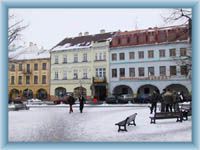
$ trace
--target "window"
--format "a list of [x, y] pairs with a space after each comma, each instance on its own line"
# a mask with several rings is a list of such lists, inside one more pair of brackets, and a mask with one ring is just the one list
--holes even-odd
[[23, 65], [21, 64], [19, 64], [19, 71], [22, 71]]
[[150, 76], [154, 76], [154, 67], [148, 67], [148, 75]]
[[34, 64], [34, 70], [38, 70], [38, 64]]
[[78, 54], [74, 54], [74, 63], [77, 63], [78, 61]]
[[119, 58], [120, 60], [124, 60], [125, 58], [125, 54], [123, 53], [119, 53]]
[[27, 73], [30, 73], [30, 64], [27, 64]]
[[54, 78], [56, 80], [60, 79], [59, 78], [58, 72], [56, 71], [54, 75], [55, 75]]
[[46, 84], [46, 75], [42, 75], [42, 84]]
[[176, 49], [174, 48], [169, 50], [170, 52], [170, 57], [172, 57], [176, 56]]
[[140, 51], [138, 52], [139, 58], [139, 59], [143, 59], [144, 57], [144, 51]]
[[176, 75], [176, 66], [170, 66], [170, 76], [172, 76]]
[[64, 64], [67, 63], [67, 55], [64, 55], [63, 58], [63, 62]]
[[135, 52], [129, 52], [129, 59], [135, 59]]
[[22, 83], [22, 76], [18, 76], [18, 84], [21, 85]]
[[30, 84], [30, 76], [26, 76], [26, 84]]
[[120, 68], [120, 77], [125, 77], [125, 68]]
[[185, 66], [180, 66], [180, 69], [181, 75], [187, 75], [188, 73], [188, 71], [187, 66], [183, 65]]
[[78, 79], [78, 70], [74, 70], [74, 75], [73, 79]]
[[138, 68], [139, 76], [144, 76], [144, 67], [140, 67]]
[[104, 52], [103, 55], [103, 60], [106, 60], [106, 52]]
[[129, 68], [129, 77], [135, 77], [135, 68]]
[[115, 53], [113, 54], [112, 55], [112, 61], [116, 61], [117, 59], [117, 54]]
[[99, 60], [102, 60], [102, 53], [99, 53]]
[[83, 56], [83, 62], [87, 62], [87, 53], [84, 53]]
[[160, 66], [160, 76], [166, 76], [166, 66]]
[[34, 84], [38, 84], [38, 76], [34, 76]]
[[95, 60], [98, 60], [98, 55], [99, 54], [95, 53]]
[[106, 75], [106, 69], [104, 68], [96, 68], [96, 77], [105, 77]]
[[11, 76], [11, 83], [12, 85], [15, 84], [15, 77], [13, 76]]
[[187, 56], [187, 49], [185, 48], [180, 48], [180, 56]]
[[88, 78], [87, 73], [87, 69], [83, 69], [83, 79], [87, 79]]
[[58, 64], [59, 62], [58, 56], [55, 56], [55, 64]]
[[67, 71], [65, 69], [63, 72], [63, 80], [67, 80]]
[[42, 70], [46, 70], [47, 68], [47, 64], [46, 63], [42, 63]]
[[117, 77], [117, 69], [112, 69], [112, 78], [113, 78]]
[[149, 50], [148, 53], [148, 58], [154, 58], [154, 51], [153, 50]]
[[15, 65], [13, 64], [11, 64], [11, 71], [15, 71]]
[[159, 50], [159, 57], [165, 57], [165, 50]]

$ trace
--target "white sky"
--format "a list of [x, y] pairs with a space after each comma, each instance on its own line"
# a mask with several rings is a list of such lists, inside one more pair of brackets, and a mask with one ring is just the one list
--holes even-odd
[[14, 14], [16, 19], [20, 20], [23, 19], [25, 24], [29, 24], [28, 28], [23, 31], [21, 39], [27, 43], [31, 42], [35, 43], [40, 46], [42, 46], [46, 49], [50, 49], [66, 37], [72, 37], [77, 36], [81, 32], [83, 33], [87, 31], [90, 34], [97, 34], [101, 29], [105, 29], [107, 33], [108, 32], [117, 31], [120, 29], [122, 31], [128, 30], [126, 31], [134, 30], [137, 24], [137, 29], [144, 29], [149, 27], [153, 27], [158, 26], [156, 27], [166, 26], [161, 15], [165, 16], [169, 13], [169, 9], [125, 9], [127, 8], [121, 9], [74, 9], [70, 8], [62, 9], [29, 9], [9, 9], [9, 13]]

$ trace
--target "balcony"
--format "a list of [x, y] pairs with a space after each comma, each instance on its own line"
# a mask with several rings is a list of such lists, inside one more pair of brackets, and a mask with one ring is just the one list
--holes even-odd
[[28, 75], [32, 74], [31, 70], [23, 70], [23, 74], [27, 74]]
[[93, 83], [106, 83], [106, 77], [93, 77]]

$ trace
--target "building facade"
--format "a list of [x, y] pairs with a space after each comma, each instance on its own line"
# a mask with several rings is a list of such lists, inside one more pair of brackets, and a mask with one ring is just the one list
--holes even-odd
[[191, 72], [185, 64], [180, 62], [185, 59], [190, 55], [191, 57], [191, 44], [189, 43], [188, 28], [187, 26], [174, 26], [176, 27], [145, 29], [147, 30], [141, 30], [126, 32], [119, 32], [113, 37], [110, 50], [110, 93], [115, 94], [131, 94], [135, 96], [141, 96], [147, 94], [147, 95], [151, 94], [153, 90], [157, 90], [161, 93], [165, 89], [170, 89], [173, 91], [182, 91], [188, 95], [192, 90]]
[[49, 51], [41, 49], [38, 49], [37, 45], [30, 43], [30, 44], [27, 48], [23, 48], [19, 50], [10, 52], [9, 55], [9, 81], [8, 85], [9, 95], [9, 99], [12, 100], [16, 99], [18, 97], [23, 97], [24, 99], [37, 98], [43, 100], [47, 100], [49, 95], [50, 89], [49, 79], [50, 71], [50, 55]]
[[72, 38], [67, 38], [62, 41], [54, 47], [51, 51], [51, 95], [60, 96], [62, 97], [64, 95], [68, 92], [73, 92], [76, 98], [81, 92], [84, 96], [91, 97], [96, 97], [102, 100], [107, 96], [108, 87], [109, 71], [109, 62], [108, 60], [109, 56], [108, 51], [109, 53], [109, 45], [111, 37], [114, 33], [107, 33], [103, 32], [103, 33], [92, 35], [88, 35], [88, 33], [82, 36], [82, 35]]

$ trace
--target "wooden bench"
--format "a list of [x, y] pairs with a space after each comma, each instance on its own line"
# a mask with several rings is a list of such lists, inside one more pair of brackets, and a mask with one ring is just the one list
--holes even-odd
[[[117, 123], [114, 125], [118, 125], [119, 129], [118, 128], [118, 132], [121, 131], [126, 131], [127, 133], [126, 125], [129, 125], [127, 126], [132, 125], [136, 126], [135, 120], [137, 113], [132, 114], [134, 115], [129, 116], [124, 120]], [[124, 129], [121, 128], [122, 126], [123, 128]]]
[[180, 111], [182, 112], [183, 116], [183, 120], [188, 120], [188, 116], [191, 116], [192, 114], [192, 110], [191, 103], [189, 104], [181, 104], [180, 107]]
[[183, 119], [182, 112], [157, 112], [153, 115], [155, 116], [150, 117], [151, 121], [150, 123], [154, 123], [155, 124], [156, 123], [156, 119], [166, 119], [177, 118], [177, 122], [182, 122]]

